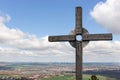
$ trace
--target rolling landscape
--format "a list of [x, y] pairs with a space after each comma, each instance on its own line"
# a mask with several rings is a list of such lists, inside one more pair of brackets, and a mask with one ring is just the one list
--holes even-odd
[[[75, 80], [75, 64], [73, 63], [27, 63], [23, 62], [23, 63], [21, 62], [17, 63], [17, 62], [15, 63], [11, 62], [13, 63], [7, 62], [0, 62], [0, 80]], [[94, 74], [98, 77], [99, 80], [119, 80], [120, 78], [119, 73], [120, 75], [120, 64], [118, 63], [84, 63], [83, 68], [83, 78], [84, 80], [88, 80], [92, 77], [90, 76]]]

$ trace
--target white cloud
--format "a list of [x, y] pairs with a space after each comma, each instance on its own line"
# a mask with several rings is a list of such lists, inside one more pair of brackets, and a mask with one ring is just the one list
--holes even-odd
[[90, 13], [90, 14], [96, 21], [97, 22], [102, 25], [110, 31], [117, 34], [120, 34], [120, 0], [106, 0], [106, 2], [101, 2], [97, 3], [97, 4], [94, 8]]
[[113, 42], [109, 41], [99, 41], [97, 42], [91, 42], [84, 50], [84, 57], [85, 59], [83, 60], [88, 61], [94, 61], [92, 62], [96, 61], [101, 62], [99, 61], [108, 62], [120, 62], [120, 56], [119, 58], [120, 48], [120, 41], [111, 41]]
[[[41, 38], [39, 38], [35, 35], [26, 33], [18, 29], [12, 28], [7, 27], [4, 23], [4, 21], [0, 20], [1, 21], [0, 24], [0, 61], [28, 61], [35, 62], [33, 61], [42, 62], [53, 62], [57, 61], [62, 62], [74, 62], [75, 60], [75, 49], [71, 47], [69, 43], [67, 42], [59, 43], [61, 42], [48, 42], [48, 36], [45, 36]], [[116, 61], [120, 62], [120, 56], [119, 58], [120, 48], [120, 41], [107, 42], [103, 41], [98, 41], [100, 42], [90, 42], [88, 46], [84, 48], [84, 54], [83, 52], [84, 57], [84, 61], [88, 62], [88, 61], [92, 62], [93, 61], [99, 61], [97, 62], [103, 61], [107, 61], [105, 62], [111, 61], [115, 62]], [[1, 15], [1, 19], [6, 20], [6, 17], [2, 17]], [[109, 59], [106, 59], [107, 58]]]
[[[14, 58], [16, 62], [16, 59], [21, 58], [26, 58], [24, 57], [28, 58], [33, 57], [33, 58], [35, 57], [48, 56], [49, 54], [49, 58], [51, 56], [53, 56], [54, 58], [59, 56], [61, 57], [65, 57], [64, 56], [70, 55], [71, 51], [69, 47], [68, 46], [70, 45], [66, 44], [68, 43], [62, 44], [58, 42], [56, 43], [52, 43], [48, 42], [48, 36], [47, 36], [40, 38], [39, 38], [35, 35], [26, 33], [18, 29], [12, 28], [7, 27], [5, 24], [5, 22], [10, 20], [11, 19], [8, 15], [7, 17], [0, 16], [0, 46], [1, 46], [0, 50], [0, 54], [1, 56], [0, 61], [5, 60], [11, 61], [13, 57]], [[63, 47], [64, 45], [64, 49]], [[60, 58], [62, 59], [64, 58]], [[47, 61], [49, 61], [48, 59]]]
[[[8, 22], [12, 19], [11, 18], [10, 16], [6, 14], [7, 15], [4, 15], [0, 16], [0, 23]], [[3, 18], [3, 16], [4, 16], [4, 17]]]

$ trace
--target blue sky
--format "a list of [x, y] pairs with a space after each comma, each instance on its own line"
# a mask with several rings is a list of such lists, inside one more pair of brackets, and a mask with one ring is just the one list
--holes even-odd
[[[91, 10], [92, 10], [96, 3], [100, 1], [98, 0], [93, 0], [92, 2], [89, 0], [80, 0], [82, 1], [76, 0], [77, 1], [71, 0], [35, 0], [37, 1], [29, 0], [18, 0], [20, 1], [15, 0], [11, 1], [7, 0], [4, 0], [0, 1], [0, 9], [1, 13], [4, 13], [10, 15], [12, 19], [11, 20], [9, 23], [5, 23], [11, 28], [15, 28], [15, 27], [26, 32], [28, 32], [32, 34], [36, 34], [37, 36], [41, 37], [45, 35], [51, 34], [68, 34], [71, 29], [74, 28], [75, 24], [75, 7], [78, 6], [82, 6], [83, 10], [83, 26], [85, 26], [89, 31], [93, 33], [96, 32], [106, 32], [105, 29], [103, 29], [92, 20], [91, 19], [90, 15], [89, 15]], [[101, 31], [98, 30], [100, 29]]]
[[[70, 43], [49, 43], [47, 40], [47, 36], [50, 35], [60, 35], [69, 34], [69, 33], [75, 26], [75, 7], [78, 6], [82, 6], [83, 10], [83, 27], [85, 27], [89, 32], [90, 33], [113, 33], [113, 37], [114, 37], [112, 42], [101, 42], [97, 43], [93, 42], [88, 45], [85, 49], [84, 62], [93, 62], [95, 61], [100, 62], [104, 62], [104, 60], [106, 60], [106, 57], [110, 59], [106, 61], [105, 62], [118, 62], [120, 61], [118, 56], [120, 43], [120, 28], [118, 24], [120, 19], [119, 14], [120, 6], [115, 3], [119, 3], [119, 0], [118, 2], [114, 0], [61, 0], [10, 0], [1, 0], [0, 3], [0, 24], [1, 22], [0, 44], [1, 56], [0, 61], [11, 61], [9, 62], [16, 61], [23, 61], [27, 62], [31, 61], [36, 62], [74, 62], [74, 49], [68, 44]], [[97, 55], [100, 54], [102, 59], [98, 59]], [[100, 49], [99, 51], [99, 48], [103, 48], [102, 50]], [[93, 59], [92, 56], [96, 56]], [[89, 53], [94, 53], [95, 54], [91, 54]], [[109, 53], [110, 54], [105, 54], [105, 53]], [[108, 13], [113, 12], [110, 14]], [[115, 53], [115, 55], [112, 54]], [[102, 46], [100, 45], [103, 44]]]

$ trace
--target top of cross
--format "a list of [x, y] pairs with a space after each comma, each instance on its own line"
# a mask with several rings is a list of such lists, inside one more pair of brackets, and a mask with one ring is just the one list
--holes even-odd
[[81, 35], [82, 39], [80, 40], [84, 42], [85, 41], [90, 41], [105, 40], [112, 40], [112, 34], [111, 33], [107, 34], [89, 34], [85, 32], [88, 32], [86, 29], [82, 28], [82, 8], [80, 7], [76, 7], [76, 23], [74, 33], [71, 34], [73, 35], [69, 35], [55, 36], [49, 36], [49, 41], [51, 42], [66, 41], [74, 42], [77, 41], [76, 37], [77, 35]]

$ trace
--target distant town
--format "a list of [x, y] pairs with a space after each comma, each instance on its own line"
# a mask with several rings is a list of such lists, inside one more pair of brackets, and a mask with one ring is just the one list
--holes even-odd
[[[4, 62], [0, 62], [0, 80], [42, 80], [44, 78], [49, 78], [55, 76], [66, 75], [70, 75], [74, 76], [75, 74], [75, 64], [73, 63], [24, 63], [26, 62], [22, 63], [14, 63]], [[83, 68], [83, 74], [87, 74], [90, 75], [94, 74], [104, 76], [111, 78], [115, 78], [116, 80], [120, 80], [120, 75], [119, 77], [120, 71], [120, 63], [84, 63]]]

